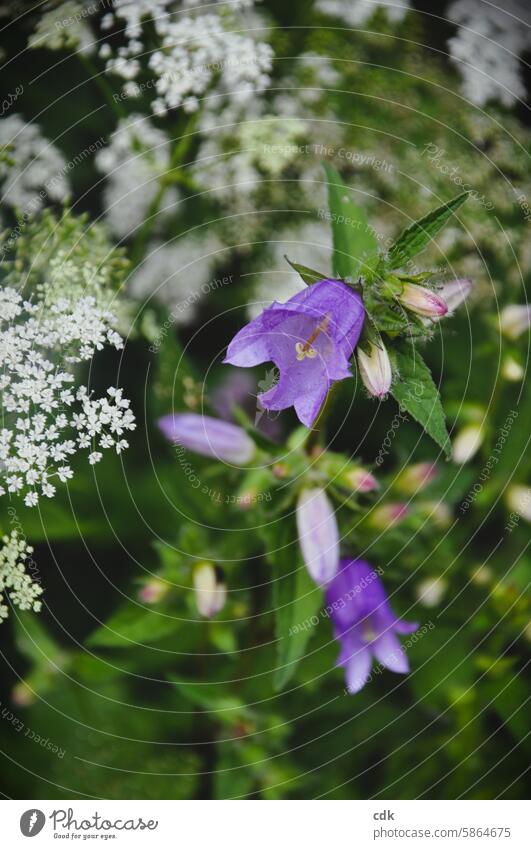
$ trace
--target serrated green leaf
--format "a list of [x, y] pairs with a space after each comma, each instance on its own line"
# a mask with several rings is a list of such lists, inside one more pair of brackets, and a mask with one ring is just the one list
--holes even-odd
[[364, 260], [377, 255], [378, 242], [373, 229], [369, 224], [364, 210], [353, 201], [350, 196], [350, 190], [344, 184], [335, 168], [324, 162], [323, 164], [328, 184], [328, 197], [333, 239], [333, 264], [334, 274], [342, 278], [355, 277], [362, 268]]
[[301, 264], [291, 261], [287, 255], [283, 256], [289, 264], [300, 276], [307, 285], [312, 285], [317, 282], [328, 278], [329, 275], [315, 270]]
[[447, 203], [440, 206], [406, 228], [390, 249], [388, 256], [388, 268], [395, 269], [401, 267], [409, 260], [423, 250], [448, 221], [453, 214], [466, 200], [469, 193], [463, 192]]
[[303, 654], [312, 630], [311, 620], [322, 602], [322, 595], [311, 579], [302, 560], [296, 540], [295, 527], [288, 521], [283, 521], [280, 535], [275, 538], [275, 550], [267, 555], [273, 571], [273, 600], [276, 622], [277, 654], [277, 667], [274, 674], [274, 685], [276, 690], [282, 690], [292, 677]]
[[450, 442], [446, 426], [445, 417], [438, 390], [434, 383], [430, 372], [416, 348], [410, 344], [401, 344], [394, 348], [394, 358], [399, 377], [392, 383], [391, 392], [400, 405], [422, 425], [424, 429], [445, 452], [448, 457], [450, 453]]

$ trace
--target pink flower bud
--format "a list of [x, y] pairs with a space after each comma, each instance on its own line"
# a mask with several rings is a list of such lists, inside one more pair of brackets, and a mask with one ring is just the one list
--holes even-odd
[[18, 707], [28, 707], [35, 703], [36, 697], [34, 693], [28, 685], [23, 681], [22, 681], [15, 685], [11, 693], [11, 701]]
[[200, 454], [218, 459], [234, 465], [244, 465], [251, 460], [255, 452], [255, 443], [241, 427], [215, 418], [190, 413], [166, 415], [159, 420], [159, 426], [165, 436], [171, 441]]
[[379, 483], [372, 473], [360, 467], [349, 470], [343, 475], [343, 479], [349, 487], [351, 487], [353, 491], [365, 493], [379, 489]]
[[449, 527], [452, 521], [452, 513], [450, 507], [446, 502], [440, 500], [438, 501], [421, 501], [417, 502], [417, 508], [419, 512], [426, 516], [428, 520], [432, 522], [438, 527], [442, 529], [445, 529]]
[[339, 536], [335, 514], [325, 491], [319, 488], [304, 489], [299, 496], [296, 511], [296, 516], [299, 541], [303, 557], [310, 576], [318, 584], [323, 585], [328, 583], [337, 573], [339, 566]]
[[406, 494], [413, 494], [424, 488], [432, 482], [437, 476], [437, 468], [435, 463], [427, 462], [420, 462], [407, 467], [401, 472], [396, 481], [397, 487]]
[[406, 505], [401, 503], [388, 503], [380, 506], [371, 511], [369, 515], [369, 522], [372, 527], [376, 529], [383, 530], [388, 529], [404, 519], [407, 515], [409, 511]]
[[439, 318], [447, 314], [448, 307], [444, 300], [431, 290], [425, 287], [410, 283], [406, 283], [398, 299], [404, 307], [419, 315], [431, 318]]
[[366, 388], [372, 396], [380, 398], [386, 395], [390, 388], [392, 380], [392, 372], [390, 360], [387, 351], [381, 342], [377, 345], [371, 342], [369, 345], [369, 354], [365, 353], [360, 346], [357, 349], [357, 359], [361, 377]]
[[137, 595], [137, 598], [141, 601], [147, 604], [155, 604], [161, 600], [167, 593], [169, 588], [167, 583], [157, 578], [154, 578], [142, 586]]
[[226, 600], [226, 586], [219, 578], [213, 563], [203, 562], [194, 567], [193, 578], [195, 593], [196, 606], [200, 615], [206, 618], [211, 618], [221, 611], [225, 604]]
[[438, 293], [448, 308], [448, 312], [453, 312], [466, 300], [472, 289], [472, 281], [466, 278], [445, 282], [440, 289]]
[[503, 334], [510, 339], [515, 339], [530, 327], [531, 321], [531, 305], [516, 305], [512, 304], [505, 307], [500, 314], [500, 327]]

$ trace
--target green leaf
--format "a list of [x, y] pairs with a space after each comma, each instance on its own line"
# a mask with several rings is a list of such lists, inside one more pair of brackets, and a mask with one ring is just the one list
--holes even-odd
[[328, 196], [333, 238], [333, 263], [334, 273], [342, 278], [354, 277], [359, 273], [365, 259], [377, 254], [378, 242], [373, 229], [369, 224], [363, 209], [353, 202], [349, 194], [350, 190], [345, 186], [336, 170], [327, 163], [323, 163], [328, 185]]
[[390, 249], [388, 257], [388, 267], [392, 269], [401, 267], [409, 260], [423, 250], [442, 228], [453, 214], [465, 201], [468, 197], [469, 192], [463, 192], [447, 203], [440, 206], [406, 228]]
[[275, 537], [274, 550], [267, 556], [273, 570], [273, 599], [276, 621], [277, 655], [277, 667], [274, 674], [275, 689], [280, 690], [284, 688], [293, 675], [303, 654], [313, 627], [311, 620], [315, 615], [322, 601], [322, 595], [311, 579], [302, 560], [297, 542], [292, 541], [296, 538], [295, 529], [291, 522], [283, 520], [281, 534]]
[[283, 256], [290, 265], [301, 277], [308, 286], [329, 277], [329, 275], [315, 270], [301, 264], [291, 261], [287, 255]]
[[225, 690], [218, 684], [212, 684], [208, 682], [183, 682], [172, 676], [168, 678], [176, 688], [181, 696], [200, 710], [210, 715], [210, 719], [222, 721], [234, 725], [236, 722], [251, 718], [254, 714], [239, 697]]
[[403, 343], [396, 346], [393, 351], [396, 367], [399, 373], [399, 379], [394, 382], [391, 387], [391, 392], [400, 405], [422, 425], [424, 429], [445, 452], [448, 457], [450, 453], [450, 442], [445, 421], [445, 417], [438, 390], [433, 381], [430, 371], [422, 359], [417, 349], [410, 343]]
[[178, 618], [163, 614], [154, 610], [144, 611], [140, 606], [128, 604], [119, 610], [102, 626], [92, 633], [86, 642], [90, 646], [95, 646], [132, 649], [151, 644], [172, 634], [179, 628], [180, 622]]

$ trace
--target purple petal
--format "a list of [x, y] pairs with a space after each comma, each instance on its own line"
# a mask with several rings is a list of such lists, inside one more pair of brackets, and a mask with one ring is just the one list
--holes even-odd
[[301, 423], [311, 429], [320, 411], [326, 397], [329, 387], [329, 383], [324, 383], [312, 394], [307, 394], [296, 399], [294, 405], [296, 413]]
[[347, 687], [350, 694], [354, 694], [362, 689], [367, 682], [371, 672], [372, 660], [371, 654], [368, 648], [358, 648], [352, 655], [346, 664], [345, 675]]
[[254, 442], [243, 429], [233, 424], [210, 417], [188, 413], [163, 416], [158, 423], [160, 428], [164, 435], [170, 440], [200, 454], [238, 465], [247, 464], [252, 458], [256, 449]]
[[397, 637], [391, 631], [387, 631], [375, 640], [371, 645], [372, 651], [377, 661], [391, 671], [406, 674], [409, 670], [409, 665], [407, 657]]
[[324, 490], [316, 488], [303, 490], [298, 500], [296, 511], [296, 519], [300, 546], [306, 566], [310, 575], [315, 582], [320, 585], [328, 583], [336, 574], [339, 564], [339, 536], [335, 514]]

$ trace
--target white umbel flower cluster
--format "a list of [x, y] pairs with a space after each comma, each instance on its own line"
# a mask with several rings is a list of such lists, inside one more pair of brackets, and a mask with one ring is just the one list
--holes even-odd
[[0, 405], [3, 411], [3, 426], [0, 430], [0, 496], [7, 492], [24, 496], [24, 503], [29, 507], [37, 505], [40, 494], [50, 498], [55, 495], [57, 479], [63, 483], [74, 476], [68, 460], [81, 449], [90, 449], [89, 462], [93, 464], [102, 458], [100, 449], [114, 448], [118, 454], [128, 446], [123, 434], [135, 428], [134, 416], [120, 389], [108, 388], [106, 397], [94, 399], [85, 386], [75, 388], [72, 367], [89, 359], [107, 343], [119, 349], [123, 345], [121, 337], [113, 328], [114, 316], [101, 310], [93, 297], [83, 297], [74, 302], [65, 298], [48, 305], [25, 301], [14, 288], [0, 289]]
[[[106, 147], [97, 153], [94, 163], [100, 172], [107, 175], [104, 196], [107, 223], [114, 234], [120, 238], [130, 238], [143, 223], [160, 188], [160, 180], [170, 168], [170, 145], [166, 136], [160, 129], [156, 129], [144, 115], [134, 114], [120, 122]], [[179, 198], [179, 192], [172, 186], [164, 195], [164, 210], [158, 213], [163, 218], [172, 211]]]
[[31, 610], [39, 613], [42, 604], [39, 599], [43, 591], [41, 586], [28, 573], [26, 567], [27, 561], [31, 558], [33, 550], [19, 534], [16, 530], [12, 530], [10, 535], [5, 535], [2, 539], [0, 545], [0, 622], [7, 618], [9, 610], [5, 602], [7, 593], [12, 604], [16, 605], [21, 610]]
[[166, 244], [153, 243], [148, 249], [145, 257], [130, 279], [129, 286], [130, 293], [137, 298], [144, 300], [152, 297], [171, 308], [170, 320], [177, 325], [186, 325], [195, 317], [198, 304], [203, 297], [210, 295], [214, 296], [218, 289], [231, 281], [225, 280], [221, 282], [214, 277], [217, 264], [223, 256], [224, 245], [212, 230], [208, 229], [200, 234], [182, 236], [173, 242]]
[[[129, 96], [154, 93], [152, 108], [156, 114], [163, 115], [169, 110], [182, 107], [187, 113], [198, 110], [200, 99], [207, 93], [227, 95], [242, 102], [250, 102], [256, 89], [261, 89], [268, 85], [273, 56], [271, 47], [239, 32], [242, 27], [242, 21], [235, 23], [234, 8], [251, 7], [252, 1], [208, 4], [209, 14], [192, 11], [197, 2], [180, 3], [163, 0], [133, 2], [116, 0], [114, 13], [105, 16], [102, 22], [103, 30], [118, 26], [123, 30], [126, 41], [114, 55], [108, 41], [102, 46], [100, 53], [107, 61], [106, 69], [125, 80], [124, 93]], [[159, 39], [160, 47], [152, 52], [147, 51], [142, 39], [142, 24], [148, 19]], [[149, 85], [135, 82], [145, 64], [146, 55], [148, 71], [154, 73], [154, 81]]]
[[95, 51], [95, 41], [87, 21], [90, 15], [90, 10], [74, 0], [67, 0], [56, 7], [49, 3], [45, 5], [45, 11], [37, 22], [34, 33], [30, 37], [28, 41], [28, 48], [45, 48], [49, 50], [56, 51], [67, 49], [78, 50], [83, 53], [90, 53]]
[[387, 0], [383, 3], [379, 0], [318, 0], [315, 6], [316, 10], [329, 15], [340, 18], [353, 27], [366, 23], [379, 8], [384, 9], [390, 22], [401, 22], [410, 8], [409, 0]]
[[255, 319], [273, 301], [284, 303], [306, 287], [299, 274], [288, 265], [286, 255], [293, 261], [306, 264], [310, 267], [324, 272], [331, 266], [332, 242], [327, 230], [321, 226], [320, 222], [312, 221], [297, 229], [287, 229], [275, 235], [275, 240], [270, 245], [271, 259], [269, 272], [257, 276], [247, 304], [247, 311], [250, 318]]
[[68, 183], [65, 175], [66, 169], [66, 161], [60, 152], [42, 135], [38, 126], [34, 123], [28, 124], [17, 113], [0, 120], [0, 149], [6, 158], [0, 157], [0, 179], [6, 178], [0, 190], [1, 201], [10, 205], [27, 214], [37, 212], [43, 205], [46, 199], [57, 202], [64, 201], [68, 194]]
[[[236, 209], [245, 198], [252, 196], [264, 181], [279, 179], [283, 171], [300, 156], [299, 144], [304, 139], [307, 128], [304, 122], [296, 118], [286, 118], [268, 114], [257, 117], [244, 116], [233, 126], [225, 112], [218, 119], [219, 125], [228, 124], [229, 132], [220, 127], [206, 124], [205, 140], [199, 149], [198, 160], [193, 172], [198, 182], [202, 182], [208, 190], [220, 200], [231, 203]], [[230, 154], [222, 149], [225, 140]], [[229, 107], [227, 114], [234, 111]]]
[[503, 4], [487, 3], [482, 0], [455, 0], [448, 9], [448, 18], [459, 26], [457, 33], [448, 43], [451, 57], [463, 77], [463, 87], [466, 97], [475, 105], [482, 106], [492, 99], [496, 99], [506, 106], [512, 106], [517, 99], [525, 99], [526, 91], [521, 72], [519, 57], [528, 49], [531, 15], [528, 0], [506, 0]]

